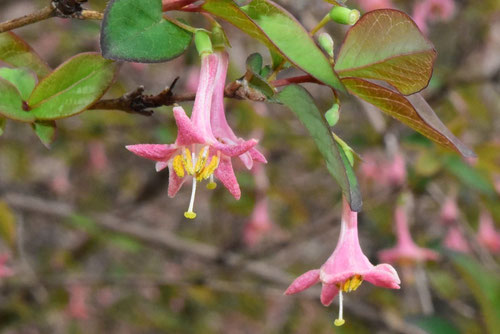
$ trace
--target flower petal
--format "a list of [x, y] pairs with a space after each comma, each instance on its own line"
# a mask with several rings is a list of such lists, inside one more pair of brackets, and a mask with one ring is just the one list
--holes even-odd
[[329, 306], [332, 302], [335, 297], [338, 293], [339, 291], [338, 287], [334, 284], [327, 284], [323, 283], [321, 293], [320, 299], [322, 304], [325, 306]]
[[263, 154], [255, 148], [252, 148], [249, 152], [253, 160], [257, 162], [263, 163], [267, 163], [267, 160]]
[[173, 156], [177, 149], [177, 145], [155, 144], [139, 144], [135, 145], [130, 145], [126, 146], [126, 149], [139, 156], [145, 158], [156, 161], [167, 161]]
[[178, 128], [178, 133], [176, 143], [178, 146], [182, 146], [194, 144], [204, 144], [206, 139], [202, 136], [202, 132], [198, 128], [194, 126], [192, 121], [186, 114], [182, 107], [178, 106], [173, 108], [174, 117]]
[[169, 177], [168, 192], [168, 196], [170, 197], [174, 197], [177, 193], [183, 184], [186, 178], [187, 177], [179, 178], [178, 176], [171, 166], [169, 166]]
[[225, 155], [230, 157], [234, 157], [239, 156], [253, 148], [253, 147], [257, 145], [257, 141], [253, 139], [247, 141], [243, 141], [238, 144], [232, 145], [228, 145], [218, 142], [214, 144], [213, 145], [214, 148], [220, 151]]
[[225, 157], [221, 157], [219, 165], [215, 171], [214, 174], [237, 200], [239, 200], [241, 196], [241, 191], [239, 185], [235, 176], [234, 172], [230, 158]]
[[372, 269], [368, 272], [363, 275], [363, 279], [373, 284], [373, 285], [387, 288], [398, 289], [400, 288], [399, 285], [401, 282], [397, 273], [395, 269], [391, 265], [387, 264], [379, 264]]
[[159, 172], [167, 167], [168, 167], [168, 162], [166, 162], [160, 161], [156, 163], [155, 168], [157, 172]]
[[303, 274], [294, 280], [290, 286], [289, 286], [285, 292], [286, 295], [289, 295], [297, 293], [302, 291], [310, 287], [318, 282], [319, 282], [319, 271], [320, 270], [316, 269], [315, 270], [311, 270]]

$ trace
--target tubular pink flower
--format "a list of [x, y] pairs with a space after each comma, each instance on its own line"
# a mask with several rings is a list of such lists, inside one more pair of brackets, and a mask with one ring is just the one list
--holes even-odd
[[397, 240], [396, 246], [390, 249], [383, 250], [378, 253], [379, 259], [383, 262], [405, 264], [411, 264], [417, 262], [421, 262], [429, 260], [436, 260], [440, 257], [438, 253], [429, 249], [420, 247], [415, 244], [411, 236], [407, 219], [407, 214], [404, 207], [398, 206], [395, 211], [395, 215], [394, 217], [396, 230]]
[[455, 222], [458, 218], [459, 211], [458, 208], [456, 201], [453, 197], [447, 197], [444, 202], [442, 206], [440, 214], [440, 218], [443, 224], [451, 224]]
[[482, 211], [479, 218], [479, 228], [477, 236], [478, 242], [483, 246], [493, 253], [500, 253], [500, 234], [495, 228], [493, 218], [490, 213], [486, 211]]
[[[220, 51], [215, 53], [219, 59], [219, 64], [215, 81], [215, 88], [212, 102], [211, 123], [213, 133], [220, 142], [233, 145], [245, 142], [242, 138], [237, 137], [227, 122], [224, 106], [224, 92], [229, 60], [227, 52], [223, 51]], [[240, 155], [239, 157], [247, 168], [248, 170], [252, 169], [254, 162], [267, 163], [267, 161], [263, 154], [259, 152], [255, 147]]]
[[416, 3], [413, 9], [413, 13], [412, 17], [415, 22], [424, 34], [428, 32], [427, 22], [447, 21], [451, 19], [454, 13], [455, 9], [455, 4], [454, 0], [425, 0]]
[[390, 184], [397, 187], [401, 186], [405, 183], [407, 175], [406, 174], [406, 169], [405, 158], [401, 152], [397, 152], [394, 156], [392, 160], [387, 162], [384, 170], [386, 174], [386, 178], [389, 183]]
[[390, 8], [394, 8], [394, 5], [393, 5], [391, 0], [358, 0], [359, 5], [363, 11], [368, 12], [368, 11], [372, 11], [377, 9]]
[[470, 253], [470, 248], [468, 243], [459, 228], [455, 226], [450, 227], [446, 236], [443, 242], [444, 246], [449, 249], [455, 251], [463, 253]]
[[231, 157], [239, 156], [251, 149], [258, 143], [254, 140], [241, 141], [234, 143], [226, 143], [218, 141], [212, 131], [210, 117], [216, 77], [219, 64], [219, 57], [214, 54], [207, 54], [202, 56], [200, 77], [191, 118], [188, 117], [182, 107], [178, 106], [173, 108], [174, 118], [179, 131], [174, 144], [143, 144], [126, 146], [127, 149], [137, 155], [157, 162], [155, 170], [160, 171], [168, 166], [170, 172], [169, 177], [168, 195], [173, 198], [181, 187], [188, 176], [192, 177], [192, 193], [188, 211], [184, 212], [186, 218], [194, 219], [196, 215], [193, 210], [197, 183], [203, 180], [211, 180], [207, 186], [210, 190], [216, 187], [213, 178], [214, 174], [237, 200], [241, 194], [231, 163]]
[[256, 203], [251, 216], [250, 220], [246, 223], [243, 236], [244, 236], [244, 241], [246, 245], [251, 247], [256, 245], [265, 233], [269, 231], [272, 227], [272, 223], [269, 216], [267, 199], [265, 197], [261, 197]]
[[14, 275], [14, 271], [6, 265], [6, 263], [8, 260], [9, 259], [9, 255], [7, 254], [0, 254], [0, 278], [13, 276]]
[[350, 292], [356, 290], [364, 280], [365, 280], [377, 286], [394, 289], [399, 289], [400, 280], [396, 271], [390, 264], [381, 264], [374, 266], [363, 253], [359, 244], [357, 224], [357, 213], [352, 211], [344, 198], [343, 207], [343, 213], [339, 240], [336, 248], [327, 261], [323, 264], [319, 270], [311, 270], [300, 276], [289, 286], [285, 293], [288, 295], [300, 292], [308, 288], [318, 282], [322, 282], [321, 303], [326, 306], [330, 305], [336, 295], [339, 294], [339, 318], [335, 320], [335, 325], [340, 326], [345, 322], [342, 316], [343, 308], [342, 292]]

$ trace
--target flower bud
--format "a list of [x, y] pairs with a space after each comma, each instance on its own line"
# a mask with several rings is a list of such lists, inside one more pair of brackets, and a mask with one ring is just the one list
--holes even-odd
[[194, 38], [196, 47], [198, 52], [201, 57], [205, 54], [209, 54], [213, 53], [212, 43], [209, 35], [207, 31], [201, 29], [197, 30], [196, 30]]
[[331, 19], [336, 22], [342, 24], [348, 25], [352, 25], [356, 23], [358, 20], [360, 16], [360, 12], [358, 10], [354, 9], [350, 9], [345, 7], [344, 7], [337, 6], [333, 7], [329, 13]]
[[318, 38], [318, 40], [319, 44], [324, 51], [328, 54], [330, 58], [334, 58], [334, 42], [331, 36], [327, 33], [321, 33]]
[[225, 48], [228, 43], [228, 41], [224, 31], [223, 30], [219, 25], [215, 25], [212, 30], [213, 49], [220, 50], [226, 49]]
[[339, 104], [335, 103], [334, 103], [332, 107], [325, 113], [325, 117], [330, 127], [331, 126], [332, 127], [338, 122], [339, 118]]

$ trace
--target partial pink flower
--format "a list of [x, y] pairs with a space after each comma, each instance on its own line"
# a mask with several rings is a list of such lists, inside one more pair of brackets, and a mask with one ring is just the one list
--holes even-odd
[[89, 318], [89, 313], [86, 300], [88, 295], [88, 288], [80, 284], [75, 284], [69, 287], [69, 303], [67, 309], [69, 316], [75, 319], [85, 320]]
[[378, 9], [389, 8], [394, 8], [394, 6], [391, 0], [358, 0], [359, 5], [362, 10], [366, 12], [371, 11]]
[[319, 282], [322, 283], [321, 301], [323, 305], [327, 306], [331, 304], [336, 295], [339, 294], [339, 317], [335, 321], [335, 326], [341, 326], [345, 322], [343, 318], [343, 305], [342, 292], [350, 292], [356, 290], [364, 280], [365, 280], [377, 286], [394, 289], [399, 289], [400, 280], [396, 271], [390, 264], [381, 264], [374, 266], [363, 253], [359, 244], [357, 222], [357, 213], [352, 211], [345, 198], [343, 201], [343, 210], [339, 240], [336, 248], [327, 261], [322, 265], [320, 269], [311, 270], [298, 277], [286, 290], [285, 294], [290, 295], [300, 292]]
[[8, 262], [9, 256], [8, 254], [0, 254], [0, 278], [9, 277], [14, 275], [14, 271], [6, 265], [7, 260]]
[[388, 161], [386, 165], [383, 168], [383, 170], [386, 175], [385, 179], [393, 186], [402, 186], [406, 181], [406, 166], [404, 157], [401, 152], [397, 152], [394, 156], [392, 160]]
[[461, 230], [455, 226], [450, 227], [446, 236], [443, 242], [444, 246], [449, 249], [455, 251], [463, 253], [470, 253], [470, 247], [467, 241], [463, 235]]
[[103, 143], [99, 141], [92, 141], [89, 145], [89, 150], [90, 164], [93, 170], [97, 172], [102, 172], [108, 169], [109, 163], [106, 154], [105, 147]]
[[272, 227], [272, 222], [269, 216], [268, 205], [267, 198], [263, 197], [258, 199], [256, 203], [249, 221], [247, 222], [245, 226], [243, 235], [245, 244], [250, 247], [255, 246], [260, 240], [265, 233], [269, 231]]
[[493, 218], [489, 212], [483, 210], [480, 215], [479, 220], [479, 228], [477, 236], [478, 242], [483, 246], [493, 253], [500, 253], [500, 234], [495, 228]]
[[414, 21], [423, 33], [427, 35], [428, 29], [427, 23], [430, 22], [445, 21], [449, 21], [452, 17], [455, 11], [455, 4], [454, 0], [423, 0], [415, 3], [412, 16]]
[[257, 140], [241, 141], [231, 143], [221, 142], [214, 135], [210, 121], [210, 116], [216, 78], [219, 65], [219, 57], [214, 54], [203, 54], [199, 83], [191, 117], [188, 117], [182, 107], [178, 106], [173, 108], [174, 117], [178, 128], [177, 138], [174, 144], [167, 145], [161, 144], [143, 144], [126, 146], [127, 149], [139, 156], [156, 161], [156, 170], [160, 171], [168, 166], [170, 172], [169, 177], [168, 195], [171, 197], [175, 196], [188, 176], [192, 177], [192, 194], [188, 210], [184, 214], [186, 218], [193, 219], [197, 216], [193, 209], [197, 183], [203, 180], [211, 180], [207, 186], [210, 190], [215, 188], [214, 174], [237, 200], [241, 197], [241, 192], [233, 170], [230, 158], [242, 155], [251, 149], [257, 144]]
[[440, 217], [442, 223], [445, 224], [451, 224], [455, 222], [458, 218], [459, 211], [455, 198], [454, 198], [450, 196], [446, 198], [441, 208]]
[[394, 217], [397, 240], [396, 246], [390, 249], [383, 250], [378, 253], [379, 259], [383, 262], [405, 264], [412, 264], [418, 262], [422, 262], [430, 260], [434, 261], [439, 258], [439, 254], [435, 251], [417, 246], [414, 242], [411, 236], [408, 224], [408, 218], [406, 210], [403, 206], [397, 206], [395, 212]]

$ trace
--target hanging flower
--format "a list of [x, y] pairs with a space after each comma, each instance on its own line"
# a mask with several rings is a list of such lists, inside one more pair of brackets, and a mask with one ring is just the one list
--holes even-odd
[[319, 282], [322, 282], [321, 303], [326, 306], [330, 305], [337, 294], [339, 295], [339, 317], [335, 321], [335, 326], [340, 326], [344, 324], [343, 313], [343, 297], [341, 293], [355, 291], [361, 284], [365, 280], [377, 286], [394, 289], [399, 289], [400, 280], [396, 271], [390, 264], [381, 264], [374, 266], [363, 253], [359, 244], [357, 222], [357, 213], [352, 211], [344, 198], [343, 207], [343, 212], [339, 240], [336, 248], [325, 264], [322, 265], [320, 269], [311, 270], [298, 277], [286, 290], [285, 294], [290, 295], [300, 292]]
[[458, 218], [458, 214], [459, 212], [458, 207], [454, 198], [450, 196], [446, 198], [443, 205], [442, 206], [440, 214], [440, 218], [442, 223], [445, 224], [451, 224], [455, 222]]
[[440, 257], [438, 253], [429, 249], [420, 247], [415, 244], [411, 236], [408, 224], [408, 219], [406, 211], [403, 206], [397, 206], [395, 212], [394, 217], [397, 240], [396, 246], [390, 249], [380, 251], [378, 255], [380, 260], [383, 262], [405, 264], [409, 264], [431, 260], [436, 260]]
[[0, 278], [9, 277], [14, 275], [14, 271], [9, 267], [6, 264], [9, 258], [9, 255], [5, 254], [0, 254]]
[[364, 12], [372, 11], [377, 9], [390, 8], [394, 8], [394, 6], [391, 0], [358, 0], [359, 5]]
[[272, 222], [270, 219], [268, 209], [268, 202], [266, 197], [261, 197], [263, 198], [258, 199], [256, 203], [252, 213], [250, 219], [245, 226], [243, 235], [245, 244], [251, 247], [256, 245], [265, 233], [269, 231], [272, 226]]
[[212, 53], [203, 53], [201, 59], [201, 67], [200, 78], [191, 118], [188, 117], [182, 107], [178, 106], [173, 108], [174, 117], [178, 128], [178, 133], [175, 143], [170, 145], [156, 144], [148, 144], [130, 145], [125, 148], [142, 157], [156, 161], [156, 170], [160, 171], [168, 166], [170, 172], [168, 191], [170, 197], [175, 196], [188, 176], [192, 178], [192, 193], [188, 210], [184, 214], [186, 218], [193, 219], [197, 216], [193, 209], [197, 183], [204, 180], [209, 180], [207, 187], [211, 189], [215, 188], [214, 175], [218, 178], [236, 199], [240, 198], [241, 192], [233, 171], [230, 158], [242, 155], [257, 144], [257, 140], [242, 141], [227, 144], [217, 140], [212, 131], [210, 120], [210, 113], [215, 83], [219, 62], [219, 57]]
[[480, 215], [479, 220], [479, 228], [477, 236], [478, 242], [483, 246], [493, 253], [500, 253], [500, 234], [495, 228], [493, 218], [489, 212], [483, 210]]
[[413, 19], [422, 32], [426, 34], [428, 30], [427, 22], [447, 21], [451, 19], [454, 13], [455, 9], [455, 4], [454, 0], [425, 0], [415, 3], [413, 10]]
[[443, 242], [444, 246], [449, 249], [455, 251], [463, 253], [470, 253], [470, 248], [468, 243], [463, 235], [461, 230], [456, 226], [450, 227], [446, 236]]

